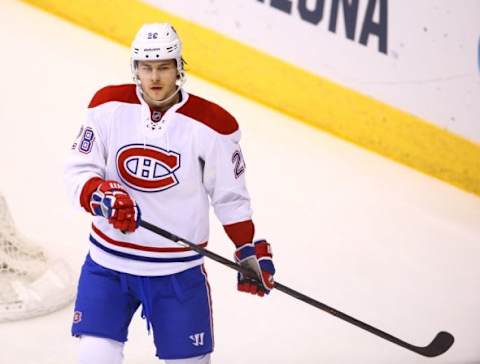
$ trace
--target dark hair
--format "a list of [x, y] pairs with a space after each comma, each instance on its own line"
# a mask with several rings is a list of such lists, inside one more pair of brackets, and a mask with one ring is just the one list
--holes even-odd
[[185, 67], [188, 63], [187, 64], [186, 60], [182, 57], [181, 56], [182, 68], [185, 72]]

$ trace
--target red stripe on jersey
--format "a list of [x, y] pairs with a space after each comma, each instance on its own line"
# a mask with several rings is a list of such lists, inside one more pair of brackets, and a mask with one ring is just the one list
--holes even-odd
[[96, 92], [90, 103], [88, 107], [93, 108], [108, 102], [120, 102], [132, 104], [141, 104], [141, 103], [136, 94], [136, 84], [126, 84], [122, 85], [109, 86], [105, 87]]
[[250, 243], [253, 241], [254, 233], [254, 225], [252, 220], [249, 220], [241, 222], [223, 226], [227, 234], [232, 241], [237, 247], [242, 245], [246, 243]]
[[[118, 241], [113, 239], [109, 237], [101, 231], [92, 223], [92, 230], [100, 237], [104, 240], [113, 245], [128, 248], [144, 251], [153, 252], [185, 252], [192, 250], [189, 248], [168, 248], [156, 247], [144, 246], [139, 244], [128, 242]], [[201, 247], [206, 247], [208, 242], [201, 243], [197, 245]]]
[[220, 106], [197, 96], [190, 94], [186, 103], [177, 110], [177, 113], [180, 113], [200, 122], [206, 125], [217, 132], [224, 135], [228, 135], [233, 133], [239, 129], [238, 124], [233, 116]]

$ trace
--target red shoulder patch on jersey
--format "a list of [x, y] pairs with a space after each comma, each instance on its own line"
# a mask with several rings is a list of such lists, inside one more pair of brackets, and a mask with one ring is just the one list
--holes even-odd
[[126, 84], [122, 85], [109, 86], [105, 87], [96, 92], [90, 103], [88, 107], [91, 108], [101, 105], [105, 103], [114, 101], [127, 103], [134, 104], [139, 104], [141, 103], [136, 94], [136, 85], [132, 84]]
[[231, 134], [238, 130], [239, 128], [238, 124], [233, 116], [220, 106], [197, 96], [190, 94], [189, 98], [185, 104], [176, 111], [204, 124], [219, 133], [225, 135]]

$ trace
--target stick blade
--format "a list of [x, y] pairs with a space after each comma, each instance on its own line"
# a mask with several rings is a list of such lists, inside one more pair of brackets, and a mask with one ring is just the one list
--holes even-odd
[[440, 355], [446, 352], [453, 344], [455, 340], [453, 336], [447, 332], [443, 331], [439, 332], [429, 345], [425, 347], [418, 347], [416, 352], [427, 357], [435, 357]]

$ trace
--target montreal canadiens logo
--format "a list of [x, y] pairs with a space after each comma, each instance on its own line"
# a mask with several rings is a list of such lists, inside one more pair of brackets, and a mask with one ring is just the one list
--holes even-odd
[[117, 170], [122, 181], [131, 188], [145, 192], [156, 192], [168, 189], [178, 184], [178, 181], [174, 173], [180, 166], [180, 156], [177, 152], [167, 151], [151, 145], [134, 144], [125, 146], [118, 150], [116, 160]]

